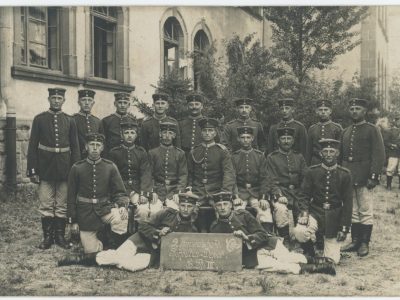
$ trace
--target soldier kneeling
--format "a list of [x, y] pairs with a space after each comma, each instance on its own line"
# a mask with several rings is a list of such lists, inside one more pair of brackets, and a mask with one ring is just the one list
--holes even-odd
[[118, 268], [134, 272], [147, 268], [150, 265], [159, 265], [159, 252], [161, 237], [171, 232], [199, 232], [194, 223], [197, 217], [195, 213], [195, 207], [198, 197], [190, 193], [183, 193], [179, 195], [179, 211], [171, 208], [167, 208], [158, 212], [152, 216], [150, 221], [139, 223], [139, 227], [138, 232], [133, 235], [127, 240], [116, 250], [110, 250], [93, 253], [89, 255], [70, 255], [58, 261], [58, 266], [64, 266], [77, 264], [80, 265], [114, 265]]
[[323, 233], [324, 237], [324, 256], [331, 258], [335, 263], [339, 263], [340, 257], [340, 242], [344, 241], [351, 224], [352, 210], [352, 182], [349, 170], [337, 165], [337, 158], [339, 154], [339, 141], [331, 139], [322, 139], [320, 142], [322, 163], [311, 167], [307, 171], [302, 185], [303, 201], [299, 202], [302, 210], [297, 225], [294, 230], [294, 235], [301, 244], [307, 255], [315, 255], [313, 242], [314, 243], [316, 239], [316, 232], [319, 231]]
[[281, 238], [272, 236], [267, 233], [256, 219], [247, 210], [233, 210], [232, 197], [230, 193], [221, 192], [213, 195], [213, 199], [218, 217], [211, 225], [210, 232], [215, 233], [232, 233], [243, 240], [243, 245], [242, 260], [245, 267], [250, 268], [264, 269], [268, 271], [275, 272], [298, 274], [309, 273], [323, 273], [336, 275], [333, 263], [328, 259], [324, 257], [316, 258], [308, 257], [298, 253], [291, 252], [284, 246]]

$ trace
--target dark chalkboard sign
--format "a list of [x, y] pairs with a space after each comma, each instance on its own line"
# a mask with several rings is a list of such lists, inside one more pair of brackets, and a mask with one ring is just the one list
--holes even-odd
[[220, 233], [177, 233], [173, 232], [161, 238], [161, 255], [160, 266], [165, 269], [187, 270], [238, 271], [242, 270], [242, 240], [230, 234]]

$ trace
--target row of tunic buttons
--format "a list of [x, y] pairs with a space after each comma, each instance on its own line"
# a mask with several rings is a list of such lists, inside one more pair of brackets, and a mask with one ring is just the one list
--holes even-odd
[[164, 169], [165, 181], [167, 184], [168, 180], [168, 168], [169, 152], [169, 148], [167, 148], [165, 156], [164, 165]]
[[204, 176], [203, 181], [204, 184], [207, 183], [207, 161], [208, 151], [208, 147], [206, 147], [204, 155], [204, 161], [202, 167], [203, 165], [203, 167], [204, 173], [203, 171]]
[[91, 133], [91, 129], [90, 122], [89, 114], [86, 114], [86, 118], [87, 128], [87, 132], [90, 133]]
[[351, 161], [353, 160], [353, 147], [354, 137], [356, 129], [356, 127], [354, 124], [351, 132], [350, 141], [350, 149], [349, 156], [348, 160]]
[[325, 197], [327, 203], [329, 199], [329, 188], [331, 172], [330, 171], [326, 171], [326, 186]]
[[191, 146], [192, 150], [194, 148], [195, 138], [196, 121], [197, 120], [193, 120], [192, 123], [192, 133]]
[[96, 184], [97, 186], [96, 179], [96, 165], [94, 162], [93, 167], [93, 198], [96, 198]]
[[55, 136], [55, 147], [59, 147], [59, 142], [58, 127], [58, 123], [57, 114], [54, 114], [54, 120]]
[[131, 185], [132, 185], [133, 182], [131, 176], [133, 175], [131, 174], [132, 168], [131, 170], [132, 166], [131, 156], [131, 152], [128, 148], [127, 150], [128, 160], [128, 184]]
[[247, 181], [249, 178], [249, 174], [250, 176], [249, 171], [249, 153], [246, 153], [245, 157], [246, 155], [246, 177]]

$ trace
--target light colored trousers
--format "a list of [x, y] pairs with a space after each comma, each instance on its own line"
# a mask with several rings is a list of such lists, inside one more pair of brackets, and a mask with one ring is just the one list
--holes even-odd
[[368, 225], [373, 225], [373, 200], [374, 190], [369, 190], [365, 187], [353, 187], [353, 202], [352, 219], [352, 223], [358, 223]]
[[283, 240], [279, 239], [274, 250], [261, 249], [257, 251], [258, 266], [255, 268], [259, 269], [263, 269], [269, 272], [275, 272], [289, 274], [299, 274], [301, 269], [300, 263], [307, 263], [307, 259], [304, 255], [299, 253], [291, 252], [284, 246], [282, 241]]
[[127, 270], [133, 272], [137, 271], [142, 270], [148, 267], [150, 260], [151, 255], [147, 253], [137, 253], [137, 247], [132, 241], [128, 239], [117, 249], [115, 250], [100, 251], [96, 256], [96, 261], [98, 265], [113, 265], [121, 269]]
[[138, 193], [132, 193], [130, 196], [130, 201], [135, 204], [137, 205], [137, 207], [135, 213], [135, 220], [138, 221], [145, 221], [149, 220], [150, 216], [163, 209], [163, 203], [159, 200], [158, 200], [154, 203], [153, 204], [150, 198], [149, 202], [145, 204], [138, 204], [139, 198], [140, 197]]
[[[116, 233], [121, 235], [127, 233], [128, 219], [122, 220], [118, 208], [112, 208], [110, 213], [101, 217], [102, 222], [106, 224], [111, 224], [111, 230]], [[85, 253], [90, 253], [102, 251], [103, 245], [101, 241], [97, 237], [97, 231], [80, 231], [80, 236], [82, 245]]]
[[[294, 230], [294, 235], [297, 241], [301, 243], [304, 243], [310, 240], [314, 243], [316, 242], [316, 233], [318, 229], [318, 224], [315, 218], [310, 215], [309, 217], [309, 221], [308, 225], [297, 224]], [[343, 242], [339, 242], [334, 238], [324, 238], [324, 256], [332, 259], [336, 264], [339, 263], [340, 257], [340, 248]]]
[[259, 200], [255, 198], [251, 198], [247, 200], [243, 200], [243, 204], [235, 207], [235, 210], [241, 209], [245, 209], [247, 205], [251, 206], [251, 207], [256, 209], [257, 213], [257, 220], [261, 223], [272, 223], [273, 221], [271, 210], [269, 206], [265, 210], [260, 208], [259, 204]]
[[42, 217], [53, 217], [66, 218], [67, 208], [67, 181], [44, 181], [42, 180], [39, 185], [38, 190], [39, 204], [39, 208], [38, 210]]
[[386, 170], [386, 175], [388, 176], [392, 176], [397, 173], [399, 173], [400, 175], [400, 171], [399, 158], [397, 157], [389, 157], [388, 160], [388, 162]]

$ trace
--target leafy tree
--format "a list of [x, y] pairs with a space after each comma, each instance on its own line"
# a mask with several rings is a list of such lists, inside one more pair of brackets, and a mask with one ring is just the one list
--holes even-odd
[[367, 15], [368, 7], [353, 7], [349, 6], [335, 7], [322, 7], [310, 6], [306, 7], [296, 6], [288, 7], [265, 7], [264, 12], [265, 18], [271, 22], [272, 30], [272, 39], [274, 43], [273, 50], [274, 54], [282, 60], [291, 70], [297, 79], [298, 87], [298, 95], [300, 98], [304, 87], [304, 83], [313, 69], [325, 69], [333, 63], [336, 57], [349, 51], [361, 43], [360, 39], [356, 39], [360, 32], [352, 30], [354, 26], [362, 21]]

